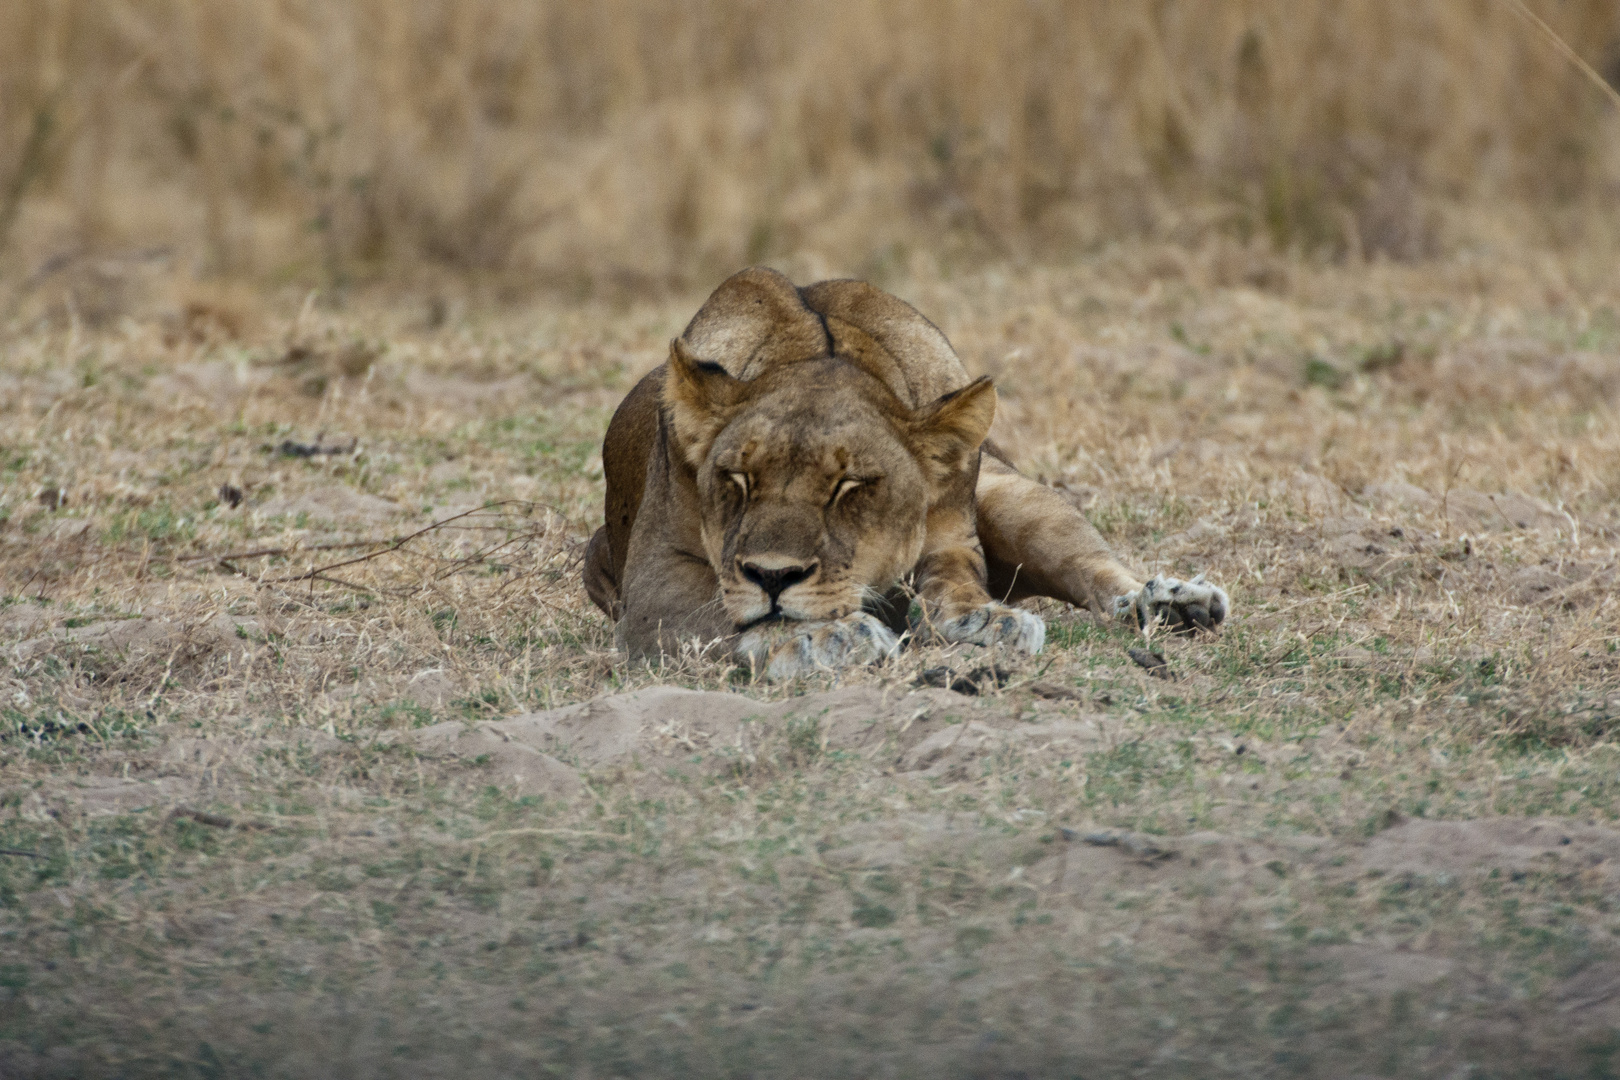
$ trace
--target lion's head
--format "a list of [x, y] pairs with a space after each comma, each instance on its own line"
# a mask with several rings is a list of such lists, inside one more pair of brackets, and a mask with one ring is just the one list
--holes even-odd
[[664, 390], [673, 447], [696, 473], [704, 551], [719, 580], [725, 610], [738, 628], [771, 618], [812, 621], [848, 616], [909, 572], [918, 563], [930, 509], [949, 491], [970, 490], [979, 449], [989, 430], [997, 401], [988, 376], [916, 409], [908, 408], [881, 382], [842, 356], [826, 356], [777, 367], [752, 380], [736, 379], [719, 365], [699, 360], [679, 338], [672, 345]]

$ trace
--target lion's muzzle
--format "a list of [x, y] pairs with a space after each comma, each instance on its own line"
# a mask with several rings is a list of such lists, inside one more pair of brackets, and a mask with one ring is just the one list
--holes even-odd
[[758, 553], [735, 557], [730, 585], [726, 590], [727, 607], [739, 626], [770, 618], [799, 619], [819, 617], [818, 606], [811, 597], [820, 576], [820, 563], [818, 559], [786, 554]]
[[819, 569], [819, 563], [813, 561], [808, 564], [770, 565], [774, 560], [739, 561], [739, 571], [745, 579], [757, 585], [769, 598], [773, 611], [780, 610], [779, 598], [787, 588], [811, 580]]

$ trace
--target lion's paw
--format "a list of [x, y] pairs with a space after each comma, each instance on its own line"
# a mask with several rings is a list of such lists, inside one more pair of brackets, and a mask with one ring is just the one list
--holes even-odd
[[1229, 598], [1221, 588], [1205, 581], [1200, 574], [1188, 581], [1168, 576], [1155, 577], [1144, 584], [1139, 590], [1116, 598], [1114, 604], [1116, 615], [1133, 615], [1140, 629], [1165, 621], [1176, 632], [1189, 634], [1201, 629], [1211, 631], [1225, 619], [1230, 606]]
[[936, 625], [938, 636], [950, 642], [975, 644], [988, 647], [1005, 646], [1024, 654], [1038, 653], [1044, 645], [1045, 625], [1041, 617], [1032, 612], [993, 601]]
[[746, 631], [739, 640], [737, 650], [740, 658], [751, 663], [772, 681], [785, 681], [815, 673], [881, 661], [897, 654], [900, 647], [898, 637], [884, 623], [868, 613], [858, 612], [842, 619], [816, 623], [775, 623]]

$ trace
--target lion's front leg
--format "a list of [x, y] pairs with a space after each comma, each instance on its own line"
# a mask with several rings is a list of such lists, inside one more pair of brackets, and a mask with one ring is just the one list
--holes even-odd
[[717, 579], [707, 563], [697, 558], [660, 550], [644, 560], [633, 560], [627, 565], [626, 580], [621, 590], [621, 616], [615, 629], [616, 642], [633, 660], [679, 654], [682, 642], [724, 643], [735, 637], [735, 629], [720, 603]]
[[1224, 620], [1231, 603], [1224, 590], [1208, 582], [1200, 574], [1187, 581], [1168, 576], [1154, 577], [1135, 590], [1115, 597], [1113, 606], [1116, 614], [1132, 616], [1142, 630], [1162, 622], [1178, 632], [1191, 633], [1200, 630], [1212, 630]]
[[985, 587], [986, 561], [969, 515], [930, 517], [928, 548], [917, 567], [917, 610], [912, 617], [913, 630], [921, 637], [991, 647], [1005, 647], [1023, 654], [1035, 654], [1044, 647], [1045, 622], [1036, 614], [993, 599]]
[[1044, 620], [1035, 613], [992, 600], [941, 623], [937, 628], [940, 637], [949, 642], [968, 643], [989, 647], [1007, 647], [1018, 653], [1030, 655], [1040, 652], [1044, 646], [1045, 634]]
[[785, 681], [813, 674], [878, 662], [896, 655], [900, 648], [898, 636], [877, 618], [867, 612], [857, 612], [839, 619], [821, 622], [774, 621], [746, 629], [738, 638], [735, 653], [738, 660], [748, 664], [771, 681]]
[[1048, 596], [1091, 610], [1099, 616], [1109, 613], [1133, 617], [1142, 630], [1162, 622], [1179, 631], [1212, 630], [1224, 620], [1231, 606], [1227, 593], [1198, 576], [1188, 581], [1162, 575], [1143, 584], [1122, 565], [1088, 521], [1057, 492], [1018, 473], [1002, 461], [987, 457], [982, 466], [977, 491], [977, 532], [988, 554], [993, 586], [1014, 597]]

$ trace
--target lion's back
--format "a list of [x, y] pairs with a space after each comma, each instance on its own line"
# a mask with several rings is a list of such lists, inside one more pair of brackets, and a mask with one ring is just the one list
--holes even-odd
[[907, 407], [918, 408], [970, 382], [968, 374], [943, 333], [908, 303], [867, 283], [855, 280], [828, 280], [797, 289], [782, 273], [756, 266], [739, 272], [720, 285], [683, 331], [683, 340], [701, 360], [719, 364], [737, 379], [752, 380], [775, 367], [836, 354], [850, 358], [885, 384]]
[[942, 331], [907, 302], [866, 282], [854, 280], [828, 280], [799, 290], [806, 306], [819, 315], [828, 332], [834, 353], [850, 358], [887, 385], [906, 406], [917, 409], [970, 382], [967, 371]]

